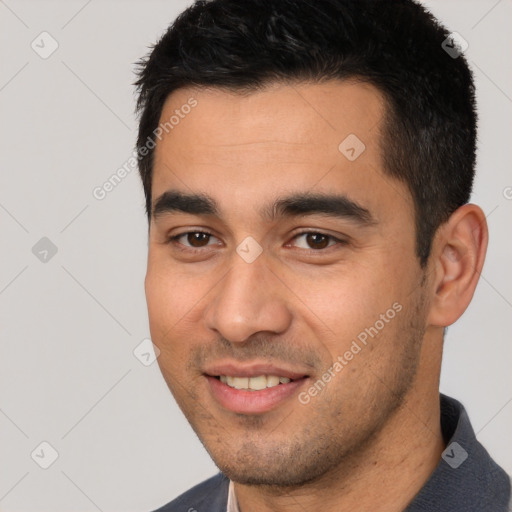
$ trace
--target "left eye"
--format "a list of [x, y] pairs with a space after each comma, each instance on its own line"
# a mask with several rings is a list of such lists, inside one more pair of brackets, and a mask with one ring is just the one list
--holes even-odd
[[297, 235], [293, 240], [297, 243], [294, 245], [300, 248], [307, 249], [321, 250], [341, 242], [341, 241], [337, 239], [332, 236], [321, 233], [313, 232], [308, 232]]

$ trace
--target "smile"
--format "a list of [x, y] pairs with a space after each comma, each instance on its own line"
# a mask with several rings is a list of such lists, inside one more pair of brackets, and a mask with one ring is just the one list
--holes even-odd
[[221, 375], [217, 378], [223, 383], [226, 384], [232, 388], [240, 390], [259, 391], [277, 386], [281, 384], [287, 384], [292, 380], [288, 377], [272, 375], [261, 375], [253, 377], [240, 377]]

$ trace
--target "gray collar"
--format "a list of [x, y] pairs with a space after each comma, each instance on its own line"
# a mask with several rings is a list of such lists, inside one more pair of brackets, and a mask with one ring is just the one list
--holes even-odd
[[455, 512], [508, 512], [511, 492], [510, 477], [491, 458], [487, 451], [477, 440], [466, 411], [462, 404], [451, 398], [441, 394], [441, 427], [447, 447], [443, 453], [442, 459], [427, 482], [404, 512], [419, 512], [434, 511]]

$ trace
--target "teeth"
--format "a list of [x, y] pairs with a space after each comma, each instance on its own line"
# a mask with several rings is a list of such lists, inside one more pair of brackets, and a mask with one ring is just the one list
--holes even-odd
[[261, 390], [266, 388], [267, 386], [267, 377], [264, 375], [260, 375], [262, 376], [252, 377], [249, 379], [248, 388], [254, 390]]
[[237, 389], [246, 389], [248, 388], [249, 378], [245, 377], [234, 377], [233, 380], [233, 387]]
[[279, 377], [275, 376], [269, 376], [271, 375], [267, 376], [267, 387], [272, 387], [276, 386], [280, 383], [279, 381]]
[[250, 378], [246, 377], [237, 377], [221, 375], [220, 377], [220, 381], [235, 389], [257, 391], [283, 384], [289, 383], [292, 379], [285, 377], [281, 377], [273, 375], [262, 375]]

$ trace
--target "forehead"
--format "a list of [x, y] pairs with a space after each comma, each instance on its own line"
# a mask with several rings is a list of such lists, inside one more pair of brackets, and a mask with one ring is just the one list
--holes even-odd
[[[333, 145], [335, 150], [343, 137], [357, 130], [360, 138], [371, 144], [384, 112], [384, 101], [377, 89], [369, 84], [349, 82], [331, 81], [318, 84], [271, 84], [260, 90], [245, 93], [220, 89], [199, 89], [187, 88], [178, 90], [169, 96], [163, 107], [160, 119], [161, 126], [174, 117], [174, 123], [181, 111], [190, 110], [185, 106], [194, 98], [198, 104], [187, 114], [181, 114], [178, 124], [172, 127], [173, 140], [177, 146], [184, 142], [189, 142], [190, 130], [195, 131], [194, 144], [203, 151], [210, 150], [220, 153], [224, 146], [230, 146], [230, 153], [247, 152], [255, 142], [261, 144], [253, 150], [273, 156], [273, 151], [293, 152], [286, 144], [303, 145], [300, 156], [307, 155], [311, 145]], [[196, 152], [190, 156], [198, 156]]]
[[167, 128], [156, 145], [153, 176], [153, 200], [169, 188], [205, 193], [217, 198], [219, 203], [239, 201], [239, 207], [281, 192], [294, 193], [311, 191], [330, 193], [334, 191], [344, 193], [367, 204], [376, 203], [384, 196], [400, 195], [403, 202], [410, 203], [410, 197], [404, 185], [384, 176], [381, 152], [381, 126], [385, 111], [385, 102], [377, 89], [367, 83], [331, 81], [317, 84], [272, 84], [260, 90], [244, 93], [215, 89], [185, 88], [174, 92], [167, 100], [161, 114], [160, 125]]

